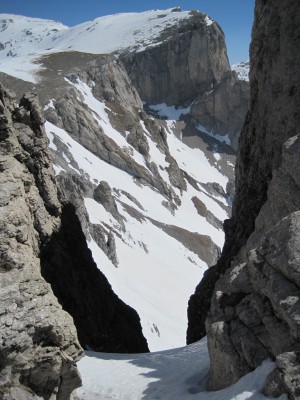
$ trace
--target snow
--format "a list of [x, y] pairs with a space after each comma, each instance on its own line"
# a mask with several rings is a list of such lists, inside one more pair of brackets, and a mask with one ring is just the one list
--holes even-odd
[[190, 17], [190, 11], [174, 11], [174, 9], [157, 10], [140, 13], [125, 13], [101, 17], [73, 27], [67, 27], [58, 22], [7, 14], [0, 14], [1, 43], [5, 44], [5, 48], [0, 51], [0, 70], [18, 78], [33, 82], [37, 81], [36, 73], [40, 68], [34, 62], [42, 55], [62, 51], [78, 51], [96, 54], [119, 53], [125, 49], [141, 51], [147, 47], [155, 46], [160, 43], [160, 35], [166, 28], [176, 25], [182, 20]]
[[237, 72], [238, 78], [242, 80], [249, 81], [249, 73], [250, 65], [249, 60], [244, 62], [243, 61], [235, 64], [231, 65], [231, 69]]
[[[203, 183], [212, 182], [218, 182], [226, 191], [226, 186], [229, 179], [224, 175], [216, 168], [210, 164], [208, 160], [200, 149], [192, 149], [179, 140], [172, 132], [172, 127], [175, 121], [169, 120], [167, 121], [169, 134], [168, 137], [168, 144], [171, 153], [176, 160], [179, 166], [193, 177], [199, 181]], [[226, 137], [223, 138], [226, 140]]]
[[153, 110], [158, 116], [169, 119], [170, 120], [179, 120], [180, 116], [188, 114], [190, 111], [191, 106], [185, 108], [181, 108], [174, 106], [169, 106], [165, 103], [160, 103], [162, 104], [150, 105], [148, 106], [150, 110]]
[[226, 135], [221, 135], [214, 133], [213, 132], [208, 130], [207, 128], [200, 124], [198, 124], [195, 128], [201, 132], [203, 132], [209, 136], [222, 143], [224, 143], [230, 146], [231, 144], [230, 138], [229, 138], [228, 134]]
[[0, 50], [0, 71], [24, 80], [32, 82], [36, 82], [37, 79], [35, 75], [40, 68], [38, 64], [35, 64], [36, 55], [47, 52], [46, 49], [52, 46], [51, 39], [55, 34], [68, 28], [60, 23], [54, 21], [8, 14], [0, 14], [1, 43], [4, 45], [4, 49]]
[[[103, 206], [91, 198], [85, 198], [84, 203], [91, 223], [102, 225], [104, 230], [114, 232], [117, 256], [119, 261], [117, 269], [94, 241], [90, 240], [88, 244], [98, 268], [104, 273], [116, 294], [126, 303], [135, 308], [140, 317], [143, 331], [152, 352], [184, 345], [186, 336], [187, 316], [186, 311], [189, 298], [207, 267], [206, 263], [179, 241], [165, 232], [159, 224], [178, 227], [190, 232], [210, 236], [216, 245], [222, 248], [224, 240], [224, 232], [210, 224], [207, 219], [199, 214], [191, 198], [197, 197], [204, 203], [207, 209], [221, 221], [229, 217], [224, 210], [204, 188], [203, 184], [210, 182], [218, 182], [225, 190], [228, 179], [215, 166], [210, 164], [204, 153], [198, 149], [191, 149], [176, 137], [173, 132], [173, 126], [177, 120], [167, 120], [167, 139], [170, 153], [177, 161], [179, 166], [198, 182], [198, 190], [187, 182], [187, 191], [181, 191], [173, 188], [181, 201], [181, 205], [171, 210], [164, 205], [167, 199], [155, 189], [138, 183], [132, 176], [100, 159], [77, 142], [64, 130], [46, 121], [45, 128], [50, 142], [49, 146], [53, 151], [57, 151], [54, 141], [55, 137], [68, 146], [68, 154], [62, 154], [63, 159], [75, 173], [86, 176], [92, 183], [105, 181], [109, 183], [119, 211], [123, 217], [125, 229]], [[144, 158], [127, 143], [126, 138], [112, 127], [109, 118], [109, 110], [104, 103], [96, 99], [93, 95], [91, 87], [79, 80], [73, 84], [78, 91], [78, 99], [88, 109], [98, 125], [102, 127], [103, 134], [115, 142], [119, 148], [129, 148], [131, 158], [147, 169]], [[139, 121], [146, 135], [150, 150], [150, 160], [156, 163], [159, 172], [166, 183], [170, 184], [165, 156], [153, 140], [143, 121]], [[65, 162], [60, 166], [58, 160], [54, 170], [58, 174], [67, 168]], [[169, 116], [174, 116], [174, 108], [167, 107]], [[127, 191], [137, 202], [132, 201], [126, 196]], [[53, 107], [53, 101], [49, 101], [48, 107]], [[180, 111], [188, 112], [188, 108]]]
[[205, 20], [207, 26], [209, 26], [213, 24], [214, 23], [214, 19], [213, 21], [208, 15], [206, 15]]
[[[121, 238], [115, 237], [119, 263], [118, 268], [114, 267], [102, 251], [93, 240], [88, 243], [94, 259], [111, 284], [113, 289], [123, 301], [135, 308], [141, 319], [144, 334], [147, 339], [149, 347], [152, 351], [181, 346], [185, 343], [187, 321], [186, 312], [188, 300], [195, 287], [195, 282], [199, 281], [206, 269], [206, 265], [197, 255], [186, 249], [183, 245], [147, 220], [139, 221], [132, 217], [118, 205], [122, 215], [126, 217], [126, 231]], [[88, 204], [87, 208], [89, 215], [93, 214]]]
[[56, 175], [59, 175], [61, 171], [62, 172], [66, 172], [63, 168], [59, 166], [53, 165], [54, 170]]
[[[149, 343], [152, 351], [184, 345], [187, 322], [186, 311], [188, 300], [195, 288], [195, 284], [199, 282], [207, 266], [196, 254], [188, 250], [185, 246], [153, 224], [149, 218], [168, 225], [175, 225], [189, 231], [211, 236], [217, 245], [222, 247], [224, 239], [224, 232], [210, 225], [206, 219], [199, 215], [191, 200], [194, 195], [198, 196], [217, 217], [222, 219], [228, 217], [222, 208], [201, 190], [197, 190], [188, 184], [187, 192], [183, 192], [181, 199], [182, 205], [173, 213], [161, 204], [167, 199], [156, 191], [147, 186], [140, 186], [135, 183], [134, 178], [123, 171], [108, 164], [101, 160], [78, 143], [64, 130], [46, 121], [45, 127], [50, 143], [50, 148], [55, 148], [53, 142], [55, 134], [66, 145], [80, 168], [75, 172], [87, 174], [92, 181], [108, 181], [112, 189], [119, 189], [129, 193], [143, 206], [143, 210], [121, 193], [116, 199], [119, 212], [125, 217], [126, 232], [122, 231], [117, 221], [99, 204], [90, 198], [85, 198], [85, 205], [91, 222], [100, 224], [118, 231], [120, 235], [115, 237], [119, 267], [115, 268], [103, 252], [92, 240], [89, 244], [94, 258], [100, 270], [105, 274], [117, 295], [124, 301], [136, 309], [140, 316], [144, 333]], [[202, 160], [204, 156], [202, 152], [196, 153], [176, 139], [173, 134], [169, 134], [169, 139], [180, 145], [197, 177], [205, 176], [207, 180], [211, 166]], [[137, 210], [141, 215], [141, 220], [131, 217], [120, 201]], [[217, 171], [211, 176], [220, 183], [226, 184], [226, 178]], [[205, 175], [199, 167], [203, 161], [207, 170]]]
[[74, 83], [68, 80], [68, 83], [72, 84], [81, 94], [83, 98], [83, 102], [92, 110], [92, 114], [94, 118], [105, 133], [105, 135], [112, 139], [120, 147], [124, 149], [129, 149], [130, 153], [135, 161], [146, 168], [146, 164], [143, 156], [138, 152], [130, 145], [128, 143], [125, 138], [122, 134], [112, 127], [106, 110], [109, 110], [105, 103], [98, 100], [93, 96], [92, 89], [86, 84], [78, 79], [76, 83]]
[[84, 198], [84, 203], [89, 215], [89, 219], [92, 224], [106, 224], [115, 228], [119, 228], [120, 230], [120, 226], [119, 224], [114, 218], [111, 214], [107, 213], [102, 204], [100, 204], [93, 199], [89, 198]]
[[[152, 400], [248, 400], [260, 400], [271, 399], [261, 394], [267, 375], [274, 369], [275, 363], [270, 360], [266, 360], [254, 371], [246, 375], [230, 387], [214, 392], [205, 392], [205, 384], [209, 367], [209, 360], [206, 339], [202, 340], [191, 345], [176, 349], [148, 354], [117, 354], [86, 352], [86, 356], [78, 362], [78, 367], [82, 377], [83, 386], [76, 390], [80, 400], [96, 400], [100, 399], [111, 400], [139, 400], [143, 399]], [[282, 395], [277, 400], [287, 400], [287, 395]]]
[[169, 164], [165, 161], [165, 154], [161, 151], [158, 148], [156, 143], [152, 140], [151, 135], [147, 129], [146, 129], [144, 121], [140, 121], [140, 123], [143, 129], [147, 136], [147, 140], [149, 147], [149, 152], [151, 160], [152, 161], [159, 167], [158, 171], [160, 175], [164, 180], [166, 182], [170, 185], [169, 175], [167, 171], [166, 172], [166, 168]]

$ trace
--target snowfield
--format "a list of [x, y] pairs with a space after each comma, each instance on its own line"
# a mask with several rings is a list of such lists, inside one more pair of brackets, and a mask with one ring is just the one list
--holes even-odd
[[[83, 386], [76, 390], [80, 400], [97, 400], [101, 399], [110, 400], [229, 400], [258, 400], [271, 399], [261, 394], [267, 376], [273, 369], [275, 365], [271, 360], [266, 360], [254, 371], [246, 375], [233, 385], [225, 389], [214, 392], [205, 392], [205, 384], [209, 366], [209, 360], [206, 339], [202, 339], [201, 341], [191, 345], [176, 349], [148, 354], [137, 354], [133, 355], [86, 352], [86, 356], [78, 363], [79, 370], [82, 376]], [[287, 396], [282, 395], [277, 400], [287, 400]]]

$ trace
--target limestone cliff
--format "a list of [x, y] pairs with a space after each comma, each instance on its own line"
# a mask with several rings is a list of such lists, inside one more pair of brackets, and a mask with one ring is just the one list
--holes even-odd
[[299, 68], [300, 64], [300, 3], [293, 0], [267, 2], [262, 0], [257, 0], [252, 37], [250, 65], [251, 106], [242, 131], [236, 169], [236, 194], [233, 206], [232, 218], [225, 223], [226, 239], [221, 257], [217, 265], [208, 271], [190, 301], [188, 341], [191, 342], [205, 333], [204, 322], [207, 314], [206, 326], [211, 362], [208, 386], [214, 390], [231, 384], [245, 373], [255, 368], [268, 356], [276, 360], [277, 367], [268, 380], [265, 390], [268, 395], [277, 395], [286, 391], [292, 399], [299, 398], [300, 386], [299, 342], [300, 338], [299, 321], [300, 310], [299, 259], [299, 244], [300, 174], [297, 160], [299, 156], [300, 92]]
[[200, 127], [199, 131], [222, 135], [229, 135], [233, 148], [237, 149], [238, 138], [248, 109], [249, 91], [249, 83], [239, 80], [235, 72], [230, 71], [224, 34], [220, 26], [206, 15], [196, 11], [191, 11], [189, 18], [183, 20], [178, 24], [166, 28], [162, 33], [157, 45], [137, 51], [123, 52], [120, 57], [128, 73], [142, 100], [149, 104], [165, 103], [182, 107], [191, 105], [190, 115], [184, 120], [188, 123]]
[[147, 344], [141, 332], [141, 327], [137, 313], [122, 302], [112, 291], [106, 279], [97, 268], [87, 247], [85, 237], [73, 207], [62, 202], [63, 197], [58, 192], [48, 146], [48, 142], [43, 125], [45, 121], [35, 94], [29, 92], [17, 103], [12, 93], [0, 86], [0, 122], [1, 168], [0, 225], [1, 235], [0, 246], [1, 300], [0, 327], [1, 334], [0, 355], [0, 396], [13, 395], [23, 399], [28, 390], [43, 398], [68, 399], [81, 382], [75, 363], [82, 354], [82, 346], [88, 346], [107, 351], [124, 351], [128, 352], [147, 351]]
[[143, 100], [150, 104], [164, 103], [182, 105], [185, 103], [189, 104], [199, 93], [211, 87], [212, 82], [218, 82], [224, 73], [230, 70], [227, 54], [224, 35], [219, 25], [200, 12], [191, 12], [191, 16], [187, 19], [180, 21], [180, 24], [166, 28], [162, 33], [158, 45], [143, 50], [123, 54], [121, 58], [131, 79]]

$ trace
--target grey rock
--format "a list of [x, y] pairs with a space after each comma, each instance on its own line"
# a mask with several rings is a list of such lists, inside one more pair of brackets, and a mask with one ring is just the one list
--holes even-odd
[[[203, 333], [203, 324], [207, 314], [206, 326], [211, 360], [209, 387], [214, 390], [231, 384], [247, 372], [257, 367], [262, 360], [268, 356], [276, 360], [277, 370], [269, 377], [265, 391], [271, 394], [288, 393], [291, 399], [299, 398], [299, 337], [300, 317], [299, 256], [298, 241], [300, 204], [299, 199], [299, 147], [298, 127], [300, 122], [299, 105], [299, 76], [296, 72], [300, 65], [299, 38], [300, 15], [298, 2], [289, 0], [284, 4], [278, 0], [271, 3], [256, 0], [254, 28], [252, 32], [250, 84], [251, 96], [250, 109], [241, 134], [236, 173], [236, 190], [231, 219], [225, 222], [225, 243], [221, 257], [216, 266], [208, 270], [190, 302], [189, 310], [190, 324], [190, 338]], [[225, 360], [221, 373], [220, 362], [223, 356]], [[275, 379], [281, 379], [276, 384]]]
[[[61, 174], [57, 185], [43, 125], [43, 117], [35, 95], [31, 93], [23, 97], [22, 106], [15, 105], [10, 95], [0, 86], [1, 107], [0, 119], [2, 115], [7, 123], [1, 126], [3, 134], [0, 141], [0, 185], [1, 189], [0, 204], [0, 262], [1, 282], [0, 329], [1, 335], [0, 356], [1, 360], [0, 383], [6, 388], [4, 394], [15, 400], [46, 398], [65, 400], [72, 399], [74, 390], [82, 384], [76, 365], [83, 352], [80, 343], [103, 351], [148, 352], [147, 342], [143, 336], [138, 315], [115, 295], [105, 277], [98, 269], [87, 246], [83, 230], [88, 231], [88, 218], [83, 203], [83, 196], [92, 197], [95, 187], [84, 175], [76, 174], [71, 175]], [[116, 263], [114, 239], [111, 233], [105, 243], [106, 251]], [[111, 203], [111, 189], [102, 191], [102, 200], [106, 206]], [[75, 211], [72, 201], [78, 206], [78, 213], [82, 221], [81, 225]], [[60, 152], [67, 152], [66, 145], [60, 143]], [[77, 295], [84, 292], [84, 301]]]
[[142, 51], [121, 54], [120, 58], [124, 64], [127, 71], [141, 98], [149, 104], [155, 104], [162, 103], [182, 105], [191, 103], [197, 95], [210, 87], [212, 81], [219, 81], [225, 71], [230, 71], [226, 50], [224, 35], [217, 23], [207, 26], [204, 13], [192, 12], [190, 18], [181, 22], [177, 25], [167, 28], [161, 35], [161, 43]]
[[287, 392], [286, 391], [283, 381], [283, 377], [279, 370], [276, 367], [268, 376], [265, 383], [264, 389], [263, 391], [264, 395], [271, 397], [278, 397], [282, 394]]
[[[71, 318], [62, 308], [53, 294], [50, 285], [41, 277], [39, 257], [40, 246], [59, 226], [60, 203], [58, 199], [50, 157], [47, 147], [47, 140], [42, 125], [42, 119], [36, 98], [29, 95], [27, 104], [31, 121], [31, 128], [11, 121], [7, 128], [7, 135], [3, 135], [0, 145], [1, 154], [0, 158], [1, 170], [0, 182], [4, 195], [1, 199], [0, 250], [1, 257], [0, 268], [2, 276], [0, 288], [1, 294], [1, 305], [0, 328], [2, 338], [0, 352], [2, 361], [0, 375], [1, 383], [9, 386], [20, 382], [42, 397], [53, 395], [58, 399], [67, 399], [73, 390], [81, 384], [75, 362], [80, 358], [82, 351], [77, 338], [76, 329]], [[15, 106], [10, 100], [9, 94], [1, 87], [0, 89], [3, 108], [8, 113], [14, 112]], [[12, 388], [9, 395], [20, 399], [26, 395], [16, 388]]]
[[108, 235], [107, 241], [106, 245], [107, 244], [108, 251], [107, 253], [108, 257], [117, 268], [118, 264], [118, 259], [116, 249], [115, 238], [112, 232], [110, 231]]
[[168, 172], [171, 184], [176, 187], [180, 189], [181, 191], [185, 191], [187, 190], [187, 186], [186, 181], [185, 181], [183, 172], [180, 169], [175, 159], [169, 154], [167, 154], [166, 159], [166, 163], [167, 161], [170, 165], [166, 168]]
[[238, 141], [245, 117], [249, 108], [249, 100], [250, 94], [248, 82], [239, 80], [234, 72], [226, 71], [218, 83], [214, 83], [214, 86], [197, 97], [191, 108], [191, 112], [188, 119], [196, 126], [204, 127], [204, 134], [208, 130], [211, 134], [228, 136], [232, 146], [236, 151], [238, 147]]
[[125, 229], [123, 218], [119, 212], [110, 187], [107, 181], [101, 181], [98, 186], [94, 189], [93, 196], [94, 200], [103, 205], [107, 212], [111, 214], [120, 224], [123, 229]]

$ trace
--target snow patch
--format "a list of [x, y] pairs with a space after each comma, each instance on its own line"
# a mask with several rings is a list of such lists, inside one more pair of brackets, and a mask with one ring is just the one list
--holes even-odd
[[158, 116], [171, 120], [179, 120], [180, 116], [188, 114], [190, 111], [191, 105], [185, 108], [181, 108], [174, 106], [169, 106], [165, 104], [167, 103], [160, 103], [162, 104], [150, 105], [148, 106], [151, 110], [155, 112]]
[[209, 136], [222, 143], [224, 143], [230, 146], [231, 146], [231, 142], [229, 137], [228, 134], [224, 135], [222, 135], [216, 134], [211, 131], [210, 132], [207, 128], [200, 124], [198, 124], [195, 128], [201, 132], [203, 132]]
[[208, 26], [212, 25], [215, 21], [212, 19], [207, 15], [206, 14], [205, 19], [206, 25]]
[[[209, 368], [209, 359], [206, 338], [191, 345], [176, 349], [148, 354], [113, 354], [89, 352], [77, 363], [82, 378], [83, 386], [76, 390], [80, 400], [96, 400], [100, 399], [113, 400], [138, 400], [146, 398], [150, 400], [160, 399], [167, 400], [250, 400], [264, 400], [271, 399], [262, 394], [263, 389], [267, 375], [274, 369], [275, 363], [270, 360], [266, 360], [254, 371], [246, 375], [230, 387], [214, 392], [205, 392], [205, 385]], [[287, 395], [281, 395], [277, 400], [287, 400]]]

